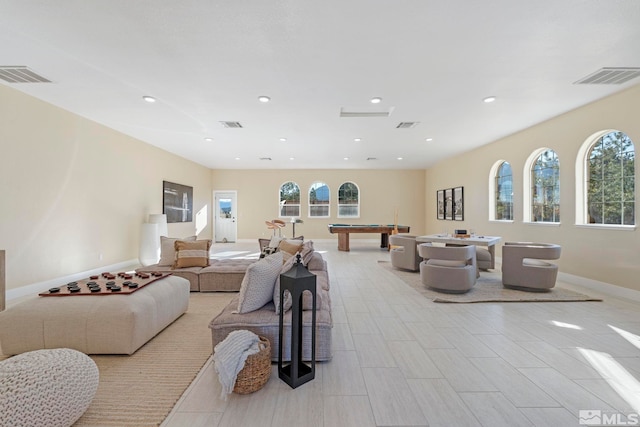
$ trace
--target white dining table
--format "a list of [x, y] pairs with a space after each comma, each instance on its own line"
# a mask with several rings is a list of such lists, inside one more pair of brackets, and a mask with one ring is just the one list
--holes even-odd
[[439, 243], [455, 245], [467, 245], [486, 246], [491, 256], [490, 266], [491, 270], [495, 268], [495, 246], [502, 238], [498, 236], [485, 236], [459, 237], [455, 237], [451, 235], [443, 234], [432, 234], [430, 235], [425, 235], [416, 237], [416, 241], [422, 243]]

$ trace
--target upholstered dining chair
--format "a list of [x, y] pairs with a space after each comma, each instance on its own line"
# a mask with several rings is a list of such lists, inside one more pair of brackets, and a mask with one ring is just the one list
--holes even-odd
[[395, 234], [389, 236], [389, 243], [392, 247], [390, 251], [390, 256], [392, 267], [414, 271], [418, 271], [420, 263], [422, 259], [418, 253], [417, 248], [416, 236], [405, 234]]
[[506, 242], [502, 249], [502, 282], [504, 287], [533, 291], [547, 291], [555, 286], [558, 270], [558, 265], [547, 261], [560, 259], [561, 251], [561, 246], [556, 244], [525, 242]]
[[477, 277], [476, 247], [472, 245], [459, 247], [435, 246], [420, 244], [418, 248], [420, 256], [425, 260], [420, 263], [420, 274], [421, 282], [426, 286], [437, 291], [449, 293], [464, 293], [470, 290], [475, 284]]

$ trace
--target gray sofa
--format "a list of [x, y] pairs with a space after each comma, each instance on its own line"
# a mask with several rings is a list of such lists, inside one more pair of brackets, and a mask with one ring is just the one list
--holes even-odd
[[[238, 306], [238, 295], [208, 324], [212, 334], [212, 344], [214, 348], [220, 342], [232, 331], [242, 329], [251, 331], [257, 334], [268, 338], [271, 344], [271, 355], [272, 361], [277, 361], [279, 344], [279, 316], [276, 312], [273, 300], [258, 310], [242, 314], [235, 313]], [[318, 306], [316, 312], [316, 361], [323, 361], [330, 360], [332, 356], [331, 338], [332, 328], [331, 302], [329, 291], [329, 279], [326, 262], [319, 253], [314, 252], [307, 266], [310, 272], [316, 275], [317, 296]], [[303, 360], [311, 360], [311, 320], [312, 312], [306, 309], [303, 313]], [[290, 360], [291, 309], [284, 314], [284, 335], [286, 339], [283, 348], [283, 360]]]
[[238, 292], [246, 270], [250, 264], [257, 261], [256, 259], [211, 259], [208, 267], [191, 267], [174, 269], [170, 266], [163, 266], [156, 264], [136, 269], [139, 272], [150, 272], [155, 271], [166, 272], [170, 272], [174, 275], [189, 280], [191, 292], [208, 292], [227, 291]]

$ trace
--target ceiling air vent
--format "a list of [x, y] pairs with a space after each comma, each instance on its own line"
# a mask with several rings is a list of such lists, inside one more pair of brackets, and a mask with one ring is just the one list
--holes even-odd
[[270, 157], [260, 157], [259, 160], [264, 161], [270, 161], [273, 159]]
[[363, 108], [341, 107], [339, 116], [343, 118], [366, 118], [385, 117], [389, 117], [393, 111], [394, 107], [384, 110], [372, 108]]
[[375, 157], [369, 157], [365, 159], [368, 161], [374, 161], [378, 159]]
[[401, 129], [407, 129], [412, 128], [418, 125], [420, 123], [418, 122], [400, 122], [396, 127], [396, 128]]
[[232, 121], [221, 121], [220, 123], [226, 128], [243, 128], [243, 127], [240, 122]]
[[639, 76], [640, 76], [640, 68], [626, 67], [605, 67], [573, 83], [576, 84], [622, 84]]
[[51, 81], [37, 74], [25, 66], [0, 66], [0, 79], [1, 79], [9, 83], [50, 83]]

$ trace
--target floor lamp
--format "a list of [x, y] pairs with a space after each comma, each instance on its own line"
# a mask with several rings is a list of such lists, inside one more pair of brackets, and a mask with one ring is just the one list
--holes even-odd
[[143, 223], [141, 227], [139, 254], [139, 261], [144, 266], [152, 265], [159, 261], [159, 244], [160, 238], [158, 232], [158, 224], [154, 223]]

